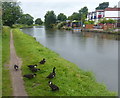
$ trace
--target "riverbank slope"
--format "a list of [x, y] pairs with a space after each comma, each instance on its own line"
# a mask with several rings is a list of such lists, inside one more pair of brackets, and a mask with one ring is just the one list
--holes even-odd
[[[97, 83], [95, 79], [95, 78], [91, 72], [86, 72], [80, 69], [74, 64], [62, 58], [56, 53], [45, 47], [37, 42], [36, 41], [34, 38], [26, 34], [25, 34], [18, 29], [15, 29], [13, 30], [15, 46], [17, 54], [17, 55], [21, 57], [23, 62], [22, 69], [23, 74], [27, 74], [32, 72], [28, 69], [27, 65], [34, 64], [38, 64], [38, 62], [44, 58], [46, 58], [47, 62], [43, 65], [39, 65], [38, 68], [42, 69], [41, 70], [40, 72], [37, 72], [37, 76], [33, 79], [29, 80], [24, 78], [26, 90], [27, 91], [29, 96], [115, 96], [116, 94], [115, 92], [111, 92], [108, 90], [107, 90], [105, 85]], [[59, 86], [60, 90], [61, 91], [56, 92], [52, 92], [48, 85], [48, 83], [49, 79], [46, 79], [46, 76], [53, 71], [52, 70], [53, 67], [56, 67], [56, 77], [53, 79], [51, 79], [52, 82]]]

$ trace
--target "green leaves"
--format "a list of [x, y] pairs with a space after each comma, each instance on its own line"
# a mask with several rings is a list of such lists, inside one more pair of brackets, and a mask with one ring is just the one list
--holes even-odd
[[44, 17], [45, 17], [45, 26], [48, 28], [53, 28], [53, 27], [56, 22], [56, 16], [54, 12], [55, 11], [48, 11]]
[[2, 2], [2, 9], [3, 13], [2, 17], [3, 25], [11, 26], [15, 23], [16, 23], [19, 18], [22, 14], [22, 11], [17, 2]]
[[36, 24], [42, 25], [43, 24], [43, 20], [42, 22], [41, 18], [37, 18], [35, 21], [35, 25]]

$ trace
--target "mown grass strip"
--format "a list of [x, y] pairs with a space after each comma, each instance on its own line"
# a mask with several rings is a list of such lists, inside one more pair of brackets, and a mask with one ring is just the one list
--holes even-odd
[[4, 26], [2, 30], [2, 96], [11, 96], [12, 95], [12, 91], [10, 77], [9, 71], [6, 65], [5, 67], [4, 65], [9, 64], [10, 56], [10, 28], [5, 26]]
[[[93, 72], [86, 72], [77, 67], [76, 65], [62, 58], [56, 53], [45, 47], [37, 42], [36, 41], [34, 38], [26, 34], [25, 34], [18, 29], [14, 29], [13, 31], [14, 37], [14, 41], [17, 54], [17, 55], [21, 57], [23, 62], [22, 66], [22, 70], [23, 74], [26, 74], [31, 73], [31, 72], [27, 66], [27, 65], [32, 64], [38, 64], [38, 63], [41, 59], [46, 58], [47, 62], [43, 65], [39, 65], [38, 68], [42, 69], [41, 70], [40, 72], [37, 72], [37, 77], [34, 77], [36, 78], [30, 80], [26, 79], [24, 79], [25, 83], [25, 87], [27, 92], [28, 92], [29, 96], [115, 96], [116, 94], [115, 92], [111, 92], [108, 90], [107, 90], [105, 85], [97, 83], [92, 73]], [[53, 67], [56, 67], [56, 77], [53, 79], [50, 80], [58, 86], [59, 86], [60, 90], [61, 91], [53, 92], [52, 92], [48, 85], [48, 83], [49, 79], [46, 79], [46, 76], [51, 72]]]

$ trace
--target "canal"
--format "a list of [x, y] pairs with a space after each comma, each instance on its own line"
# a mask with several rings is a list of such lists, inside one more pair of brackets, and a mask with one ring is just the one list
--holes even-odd
[[76, 32], [61, 30], [47, 30], [42, 26], [36, 26], [38, 27], [20, 29], [24, 32], [36, 38], [37, 42], [38, 41], [46, 47], [58, 53], [62, 57], [74, 63], [82, 69], [86, 71], [92, 71], [94, 74], [98, 82], [103, 83], [106, 85], [109, 90], [118, 92], [118, 43], [117, 36], [109, 34], [94, 33], [88, 32]]

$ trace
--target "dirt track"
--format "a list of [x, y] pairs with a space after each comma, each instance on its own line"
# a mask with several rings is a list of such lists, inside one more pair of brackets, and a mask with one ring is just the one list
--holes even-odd
[[[12, 82], [13, 94], [13, 96], [27, 96], [27, 94], [24, 87], [24, 82], [22, 78], [21, 70], [20, 69], [22, 62], [20, 58], [16, 55], [16, 53], [14, 45], [13, 37], [12, 30], [10, 32], [10, 68], [9, 66], [10, 70], [11, 78]], [[19, 70], [17, 71], [15, 71], [13, 65], [16, 64], [19, 66]]]

